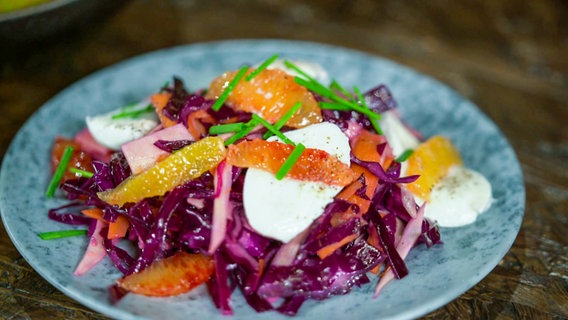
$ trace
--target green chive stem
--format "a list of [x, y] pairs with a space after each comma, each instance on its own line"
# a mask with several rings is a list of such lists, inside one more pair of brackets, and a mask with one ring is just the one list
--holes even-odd
[[278, 171], [275, 176], [278, 180], [282, 180], [286, 175], [292, 168], [299, 158], [305, 149], [305, 147], [302, 143], [298, 143], [295, 147], [291, 154], [289, 156], [285, 161]]
[[69, 237], [82, 235], [86, 235], [87, 234], [87, 230], [66, 230], [62, 231], [55, 231], [39, 233], [38, 236], [43, 240], [48, 240], [59, 239]]
[[321, 109], [334, 110], [346, 111], [350, 111], [352, 110], [350, 107], [343, 104], [331, 102], [326, 102], [322, 101], [318, 103]]
[[265, 127], [272, 133], [278, 137], [283, 141], [288, 144], [295, 145], [293, 146], [297, 145], [287, 137], [266, 120], [255, 114], [252, 114], [252, 118], [256, 120]]
[[245, 77], [245, 81], [247, 81], [247, 82], [251, 80], [259, 74], [264, 70], [277, 59], [278, 59], [278, 54], [275, 54], [266, 60], [257, 68], [248, 75]]
[[[302, 105], [301, 102], [297, 102], [274, 124], [274, 127], [278, 130], [280, 130], [296, 112], [300, 109]], [[263, 139], [266, 139], [273, 135], [271, 131], [267, 131], [263, 136]]]
[[116, 114], [111, 117], [113, 120], [125, 118], [135, 118], [143, 114], [144, 114], [148, 113], [154, 110], [154, 108], [152, 104], [148, 104], [145, 108], [136, 110], [126, 110], [120, 113]]
[[413, 154], [414, 150], [412, 149], [406, 149], [406, 150], [394, 160], [397, 162], [403, 162], [405, 161]]
[[225, 141], [223, 145], [227, 146], [234, 143], [240, 139], [245, 137], [247, 135], [258, 125], [258, 121], [251, 119], [250, 121], [245, 124], [242, 130], [236, 133]]
[[225, 89], [221, 95], [215, 102], [212, 106], [211, 109], [215, 111], [219, 111], [219, 110], [234, 89], [247, 72], [249, 68], [248, 66], [244, 66], [240, 68], [238, 72], [235, 76], [230, 82]]
[[65, 172], [66, 167], [68, 166], [69, 162], [74, 150], [75, 149], [71, 146], [66, 147], [54, 174], [48, 186], [45, 196], [48, 198], [52, 198]]
[[89, 178], [93, 177], [94, 173], [87, 171], [83, 170], [73, 167], [72, 167], [68, 169], [71, 173], [78, 174], [83, 177], [88, 178]]
[[226, 133], [235, 132], [242, 130], [245, 124], [240, 122], [236, 123], [233, 123], [223, 124], [211, 126], [209, 130], [209, 134], [214, 135], [222, 134]]

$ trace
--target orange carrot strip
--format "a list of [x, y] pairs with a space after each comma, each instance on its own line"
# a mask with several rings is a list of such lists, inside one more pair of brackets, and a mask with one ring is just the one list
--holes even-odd
[[201, 139], [207, 132], [207, 131], [203, 125], [203, 123], [214, 123], [217, 121], [205, 110], [199, 110], [192, 113], [188, 116], [187, 122], [188, 126], [188, 130], [195, 140]]
[[337, 249], [350, 242], [354, 240], [358, 237], [358, 234], [352, 234], [335, 243], [326, 246], [322, 248], [317, 251], [317, 255], [321, 258], [319, 259], [324, 259], [330, 255]]
[[163, 110], [166, 106], [171, 97], [171, 93], [156, 93], [151, 96], [150, 99], [156, 110], [158, 116], [161, 122], [164, 127], [169, 127], [174, 125], [178, 123], [177, 122], [170, 119], [166, 116], [164, 115]]
[[115, 222], [110, 222], [109, 225], [108, 235], [108, 239], [112, 239], [123, 238], [126, 234], [130, 225], [128, 220], [126, 217], [122, 216], [118, 216], [118, 217]]
[[84, 215], [88, 216], [88, 217], [103, 221], [105, 221], [103, 218], [103, 212], [101, 209], [97, 208], [92, 208], [88, 209], [85, 209], [81, 211]]

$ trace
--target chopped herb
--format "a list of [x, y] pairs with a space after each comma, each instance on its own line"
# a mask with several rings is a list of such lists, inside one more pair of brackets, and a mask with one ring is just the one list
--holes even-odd
[[73, 173], [78, 174], [83, 177], [88, 178], [94, 177], [92, 176], [95, 175], [91, 172], [90, 172], [73, 167], [68, 169], [70, 170], [69, 171]]
[[[359, 100], [361, 105], [366, 109], [372, 112], [367, 104], [365, 99], [361, 92], [357, 86], [354, 86], [354, 91], [357, 96]], [[382, 134], [382, 131], [377, 121], [379, 119], [376, 119], [369, 117], [369, 119], [376, 132], [379, 134]]]
[[246, 123], [243, 127], [243, 129], [236, 133], [224, 142], [224, 145], [227, 146], [246, 136], [247, 135], [258, 125], [258, 121], [254, 119], [251, 119], [250, 121]]
[[[274, 127], [278, 130], [280, 130], [296, 112], [300, 109], [302, 105], [301, 102], [297, 102], [274, 124]], [[264, 134], [263, 138], [266, 139], [273, 135], [272, 132], [269, 131]]]
[[412, 149], [407, 149], [400, 155], [394, 160], [398, 162], [403, 162], [405, 161], [413, 154], [414, 150]]
[[56, 231], [39, 233], [38, 236], [43, 240], [48, 240], [59, 239], [69, 237], [82, 235], [86, 235], [87, 234], [87, 230], [66, 230], [62, 231]]
[[246, 81], [250, 81], [264, 70], [277, 59], [278, 59], [278, 54], [275, 54], [269, 58], [265, 61], [257, 68], [248, 75], [245, 78]]
[[296, 144], [288, 138], [271, 124], [267, 121], [259, 116], [255, 114], [252, 114], [252, 118], [256, 120], [265, 127], [272, 133], [278, 137], [283, 141], [288, 144], [294, 145], [295, 146]]
[[209, 134], [214, 135], [222, 134], [226, 133], [235, 132], [242, 130], [245, 125], [245, 124], [240, 122], [238, 123], [233, 123], [223, 124], [211, 126], [209, 130]]
[[330, 86], [331, 89], [338, 90], [344, 95], [348, 98], [353, 99], [352, 94], [345, 89], [334, 79], [331, 83]]
[[111, 119], [116, 120], [116, 119], [129, 118], [135, 118], [139, 116], [153, 111], [154, 109], [153, 105], [149, 104], [144, 108], [136, 110], [125, 110], [119, 113], [112, 116]]
[[215, 111], [219, 111], [219, 110], [222, 106], [231, 93], [240, 81], [244, 76], [248, 70], [248, 66], [244, 66], [240, 68], [238, 72], [235, 76], [230, 82], [225, 89], [221, 95], [215, 102], [212, 106], [211, 109]]
[[66, 167], [68, 166], [69, 162], [74, 150], [73, 146], [68, 146], [64, 151], [59, 163], [46, 191], [45, 196], [50, 199], [54, 194], [65, 172]]
[[343, 104], [331, 102], [326, 102], [322, 101], [318, 103], [321, 109], [335, 110], [346, 111], [351, 111], [352, 109], [350, 107]]
[[[379, 114], [374, 112], [366, 106], [366, 102], [361, 97], [359, 103], [347, 100], [344, 98], [339, 96], [330, 88], [323, 85], [289, 61], [284, 61], [285, 65], [299, 73], [304, 78], [296, 76], [294, 79], [295, 82], [313, 92], [338, 104], [344, 105], [343, 109], [348, 108], [367, 116], [371, 121], [371, 122], [378, 133], [382, 132], [375, 120], [379, 120], [382, 116]], [[340, 90], [345, 94], [346, 90], [344, 89], [335, 81], [334, 87], [341, 88]], [[341, 110], [337, 106], [333, 106], [335, 110]], [[352, 98], [353, 95], [347, 94], [347, 98]], [[328, 107], [332, 107], [329, 104]]]
[[298, 143], [295, 147], [291, 154], [290, 154], [276, 174], [275, 177], [279, 180], [283, 179], [286, 175], [292, 168], [299, 158], [305, 149], [305, 147], [302, 143]]

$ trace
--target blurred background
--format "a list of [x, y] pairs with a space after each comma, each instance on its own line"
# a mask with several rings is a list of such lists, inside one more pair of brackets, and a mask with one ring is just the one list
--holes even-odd
[[[296, 39], [326, 43], [356, 49], [399, 62], [444, 82], [478, 105], [501, 129], [515, 149], [522, 165], [527, 191], [527, 208], [522, 229], [511, 251], [486, 279], [452, 303], [425, 318], [534, 318], [555, 319], [568, 318], [568, 214], [568, 16], [568, 2], [561, 0], [410, 1], [336, 0], [221, 0], [213, 1], [185, 0], [74, 0], [57, 0], [15, 11], [8, 7], [12, 0], [0, 0], [0, 36], [0, 153], [2, 157], [15, 133], [32, 113], [55, 94], [74, 82], [95, 71], [139, 54], [163, 48], [206, 41], [248, 38]], [[31, 269], [11, 244], [4, 229], [0, 229], [0, 319], [106, 319], [62, 295]]]

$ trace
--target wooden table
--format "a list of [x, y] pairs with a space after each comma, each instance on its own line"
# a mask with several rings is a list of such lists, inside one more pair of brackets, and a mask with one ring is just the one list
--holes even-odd
[[[515, 149], [522, 165], [527, 193], [527, 205], [522, 228], [512, 248], [499, 264], [484, 280], [451, 303], [425, 317], [435, 319], [444, 318], [557, 319], [568, 318], [568, 124], [568, 4], [560, 0], [524, 1], [505, 0], [469, 1], [382, 1], [362, 0], [268, 1], [254, 0], [232, 1], [169, 1], [147, 0], [132, 2], [105, 22], [91, 28], [60, 36], [42, 44], [20, 48], [17, 52], [2, 50], [0, 64], [0, 154], [4, 154], [11, 139], [30, 114], [56, 93], [91, 72], [138, 54], [175, 45], [222, 39], [251, 38], [279, 38], [309, 40], [354, 48], [391, 59], [421, 71], [446, 83], [474, 102], [500, 127]], [[0, 319], [106, 319], [63, 295], [44, 280], [29, 266], [12, 245], [4, 229], [0, 226]]]

